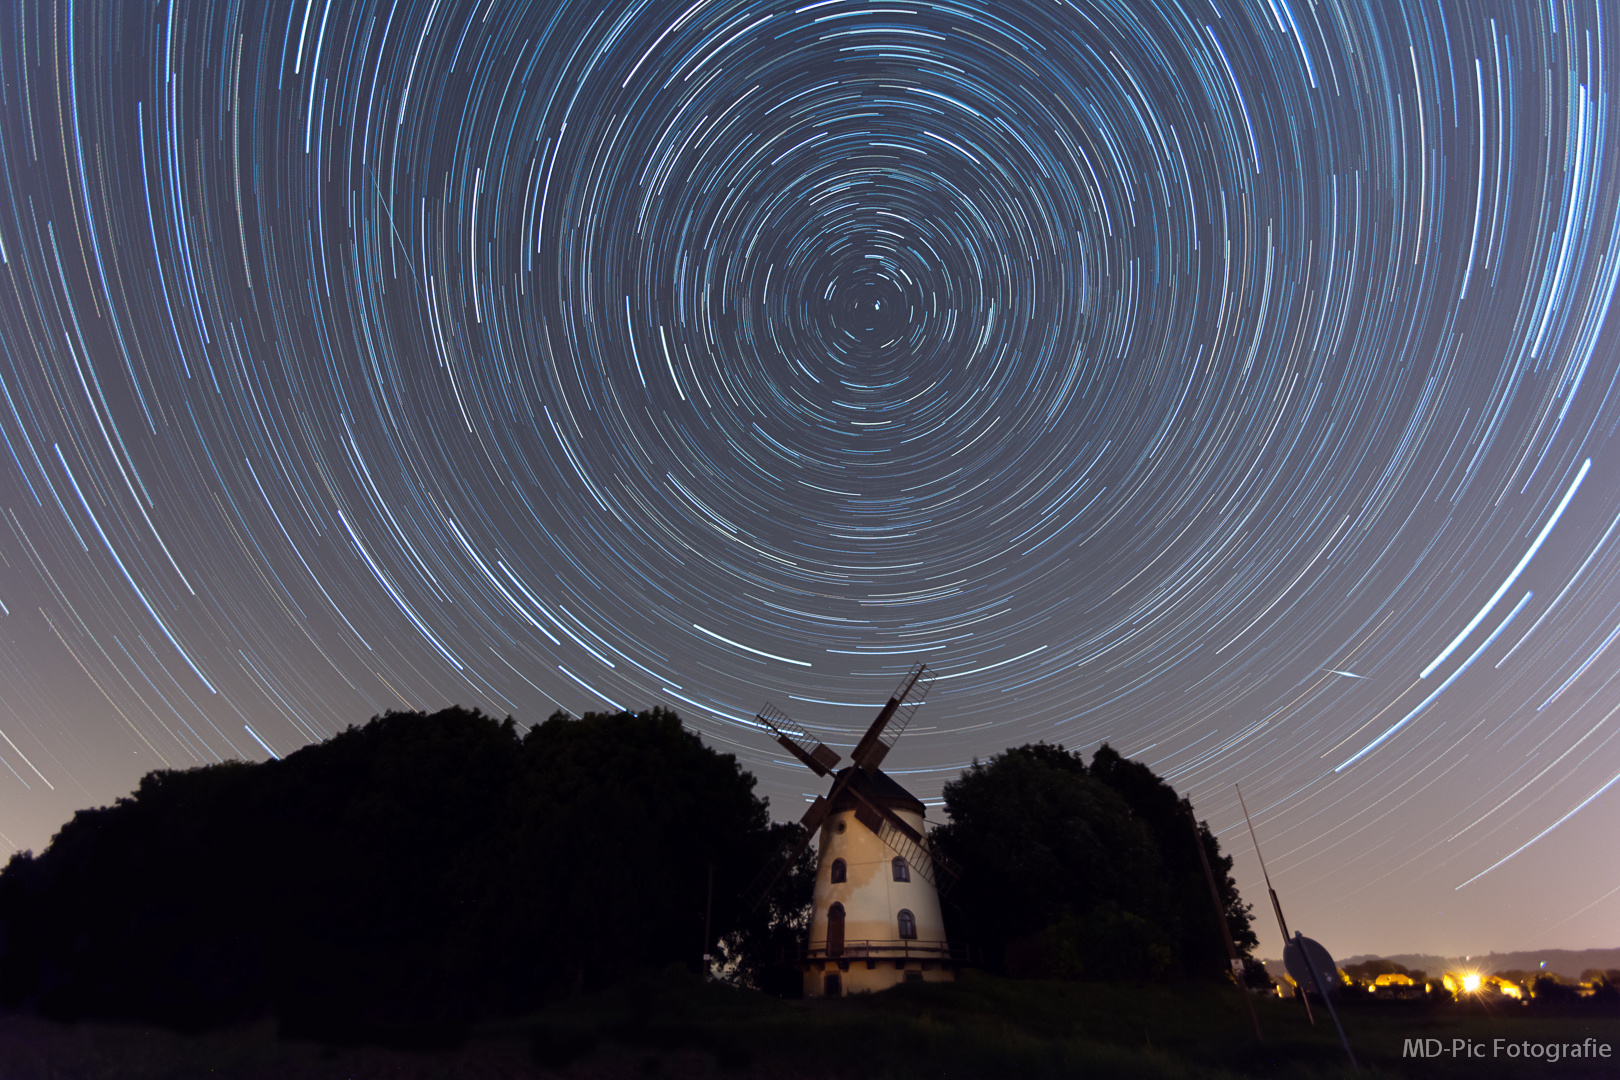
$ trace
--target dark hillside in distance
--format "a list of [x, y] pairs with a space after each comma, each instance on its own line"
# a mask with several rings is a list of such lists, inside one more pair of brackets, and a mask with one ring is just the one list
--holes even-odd
[[1544, 962], [1546, 972], [1577, 980], [1587, 971], [1620, 969], [1620, 948], [1610, 949], [1597, 948], [1581, 950], [1554, 949], [1500, 953], [1477, 954], [1467, 957], [1444, 957], [1426, 954], [1399, 954], [1382, 957], [1370, 955], [1339, 959], [1340, 966], [1372, 959], [1383, 959], [1436, 974], [1446, 971], [1469, 970], [1487, 974], [1509, 970], [1537, 971]]

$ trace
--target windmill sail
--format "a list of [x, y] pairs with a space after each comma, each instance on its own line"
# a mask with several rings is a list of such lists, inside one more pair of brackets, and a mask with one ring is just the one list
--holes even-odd
[[[903, 981], [950, 981], [966, 956], [948, 943], [940, 900], [959, 873], [933, 851], [926, 834], [926, 805], [879, 768], [926, 696], [934, 676], [923, 663], [909, 670], [852, 751], [852, 763], [836, 771], [825, 795], [814, 800], [797, 825], [781, 828], [787, 842], [742, 894], [743, 903], [758, 913], [785, 877], [794, 880], [808, 865], [811, 844], [821, 839], [807, 913], [800, 897], [767, 911], [774, 927], [794, 926], [802, 942], [788, 962], [802, 975], [806, 997], [884, 990]], [[769, 703], [757, 714], [759, 725], [773, 733], [781, 746], [818, 775], [826, 776], [838, 766], [838, 755], [812, 738]], [[864, 957], [865, 965], [851, 965], [850, 956]]]
[[934, 852], [924, 836], [893, 811], [867, 798], [858, 788], [853, 786], [848, 790], [860, 802], [853, 814], [857, 820], [873, 832], [894, 852], [904, 858], [909, 868], [919, 873], [942, 897], [948, 892], [958, 875], [954, 867]]
[[923, 703], [934, 676], [924, 665], [919, 663], [903, 679], [852, 753], [852, 760], [869, 774], [878, 769], [886, 755], [903, 732], [917, 709]]
[[[846, 789], [858, 800], [853, 816], [899, 855], [942, 894], [954, 880], [956, 872], [933, 854], [924, 837], [891, 810], [866, 798], [852, 782], [857, 777], [880, 776], [879, 766], [923, 702], [935, 675], [920, 662], [907, 673], [853, 751], [852, 759], [859, 768], [841, 771], [827, 795], [816, 799], [802, 817], [797, 838], [779, 856], [764, 867], [743, 894], [749, 908], [761, 906], [782, 877], [804, 852]], [[778, 743], [819, 776], [828, 776], [841, 760], [838, 754], [810, 736], [775, 705], [768, 703], [756, 716], [759, 723], [776, 735]]]
[[776, 858], [766, 863], [743, 893], [745, 910], [755, 910], [763, 904], [783, 874], [796, 863], [816, 834], [816, 829], [801, 827], [798, 838]]
[[833, 801], [846, 786], [854, 771], [847, 770], [835, 782], [828, 796], [816, 798], [801, 819], [798, 836], [783, 855], [765, 865], [743, 894], [745, 904], [749, 910], [757, 909], [767, 898], [783, 874], [792, 867], [809, 844], [830, 812]]
[[802, 818], [800, 824], [805, 828], [812, 831], [818, 829], [830, 811], [830, 805], [825, 797], [817, 796]]
[[772, 704], [768, 703], [755, 718], [775, 734], [779, 743], [819, 776], [827, 776], [840, 761], [840, 756], [822, 743], [813, 739]]

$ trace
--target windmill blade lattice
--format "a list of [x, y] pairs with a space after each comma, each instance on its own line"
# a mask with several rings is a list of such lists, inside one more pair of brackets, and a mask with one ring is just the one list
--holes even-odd
[[879, 838], [893, 850], [904, 858], [909, 866], [932, 885], [941, 898], [945, 897], [957, 880], [957, 874], [953, 867], [940, 856], [936, 855], [923, 839], [908, 830], [902, 830], [886, 816], [878, 832]]
[[920, 662], [909, 671], [865, 735], [852, 753], [852, 761], [869, 773], [876, 771], [925, 699], [936, 675]]
[[792, 867], [807, 847], [816, 833], [814, 828], [800, 826], [798, 838], [777, 857], [767, 862], [742, 894], [745, 910], [750, 911], [756, 910], [763, 904], [783, 874]]
[[855, 812], [856, 819], [873, 832], [893, 851], [905, 859], [907, 866], [921, 875], [942, 897], [947, 894], [959, 875], [956, 869], [941, 856], [935, 854], [925, 837], [891, 810], [870, 800], [857, 789], [851, 788], [852, 792], [861, 804]]
[[819, 776], [827, 776], [841, 760], [838, 754], [810, 736], [783, 712], [768, 702], [756, 716], [757, 720], [772, 731], [780, 744]]
[[[852, 760], [859, 770], [847, 770], [838, 776], [828, 794], [815, 800], [801, 820], [796, 839], [782, 855], [768, 863], [744, 892], [743, 899], [750, 909], [757, 909], [812, 841], [837, 799], [858, 773], [873, 775], [926, 697], [935, 675], [920, 662], [907, 673], [852, 752]], [[893, 812], [870, 802], [855, 788], [850, 788], [861, 804], [855, 816], [942, 893], [955, 877], [955, 871], [934, 856], [925, 838]], [[776, 706], [767, 703], [755, 718], [776, 736], [777, 742], [819, 776], [828, 776], [840, 761], [839, 755], [809, 735]]]
[[790, 869], [813, 839], [830, 811], [832, 803], [848, 783], [852, 773], [847, 773], [836, 781], [828, 796], [816, 798], [800, 820], [797, 839], [787, 847], [784, 854], [768, 862], [744, 891], [743, 897], [747, 910], [755, 910], [765, 901], [782, 875]]

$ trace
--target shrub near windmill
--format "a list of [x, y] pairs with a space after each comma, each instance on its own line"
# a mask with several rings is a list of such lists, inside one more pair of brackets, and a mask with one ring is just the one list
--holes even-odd
[[817, 798], [801, 820], [800, 836], [788, 853], [765, 869], [748, 898], [756, 907], [770, 893], [783, 869], [793, 864], [812, 840], [820, 839], [809, 939], [796, 958], [807, 996], [835, 996], [886, 989], [904, 981], [950, 981], [960, 956], [947, 945], [939, 894], [956, 875], [931, 849], [925, 834], [924, 804], [878, 768], [926, 695], [932, 676], [921, 663], [907, 674], [851, 754], [853, 764], [833, 774], [840, 755], [809, 737], [769, 703], [757, 717], [790, 753], [821, 777], [834, 776], [828, 795]]

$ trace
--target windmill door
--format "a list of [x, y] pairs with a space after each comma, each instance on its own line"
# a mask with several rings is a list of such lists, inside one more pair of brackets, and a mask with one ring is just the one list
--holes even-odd
[[842, 904], [836, 902], [828, 909], [827, 924], [827, 956], [832, 957], [839, 957], [843, 955], [845, 936], [845, 910]]

